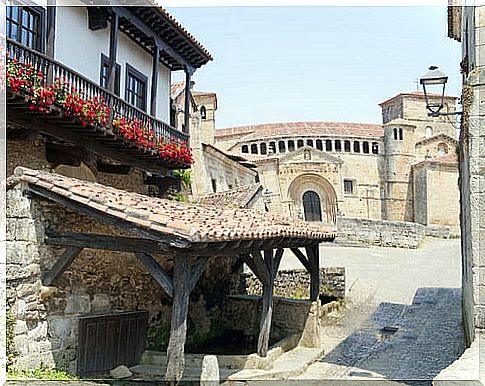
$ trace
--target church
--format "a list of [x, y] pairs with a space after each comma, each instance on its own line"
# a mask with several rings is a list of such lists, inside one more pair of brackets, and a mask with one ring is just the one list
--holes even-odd
[[[442, 226], [456, 230], [459, 223], [459, 201], [456, 127], [449, 117], [428, 117], [424, 94], [417, 92], [401, 93], [379, 104], [382, 110], [382, 124], [335, 122], [281, 122], [216, 129], [217, 98], [215, 93], [192, 91], [191, 131], [194, 156], [192, 191], [195, 198], [210, 195], [233, 195], [255, 181], [263, 187], [250, 206], [310, 221], [319, 221], [333, 225], [339, 217], [414, 222], [426, 225]], [[444, 100], [444, 111], [455, 112], [456, 97], [446, 96]], [[175, 103], [183, 99], [179, 93], [172, 96]], [[440, 99], [440, 95], [430, 95], [430, 99]]]

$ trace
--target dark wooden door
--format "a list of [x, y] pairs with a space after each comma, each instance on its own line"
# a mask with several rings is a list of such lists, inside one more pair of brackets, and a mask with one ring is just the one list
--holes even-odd
[[79, 323], [78, 346], [78, 360], [77, 371], [78, 375], [83, 376], [107, 372], [117, 366], [122, 364], [128, 366], [132, 366], [137, 364], [144, 350], [146, 340], [148, 321], [148, 313], [145, 311], [130, 312], [79, 317]]
[[313, 191], [308, 191], [303, 194], [304, 217], [306, 221], [322, 221], [321, 203], [318, 194]]

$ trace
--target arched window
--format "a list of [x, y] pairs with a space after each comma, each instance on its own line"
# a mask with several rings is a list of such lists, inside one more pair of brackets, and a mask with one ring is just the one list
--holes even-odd
[[275, 154], [276, 152], [276, 143], [273, 141], [269, 143], [269, 153], [271, 154]]
[[399, 128], [399, 140], [403, 140], [403, 129], [401, 128]]
[[355, 153], [360, 153], [360, 142], [356, 141], [354, 141], [353, 145], [353, 149]]
[[311, 160], [311, 151], [309, 149], [305, 149], [304, 152], [304, 160]]
[[378, 143], [376, 142], [372, 142], [372, 154], [378, 154], [379, 150]]
[[397, 140], [398, 138], [398, 129], [396, 128], [393, 129], [394, 136], [394, 140]]
[[438, 153], [441, 157], [442, 156], [449, 153], [447, 152], [449, 151], [448, 146], [444, 143], [439, 143], [437, 147]]
[[206, 107], [205, 106], [201, 106], [200, 111], [201, 119], [205, 120], [207, 117]]
[[303, 195], [304, 217], [306, 221], [322, 221], [322, 216], [320, 198], [316, 192], [312, 191], [306, 191]]
[[369, 154], [369, 142], [365, 141], [362, 145], [363, 145], [363, 153], [368, 154]]
[[258, 145], [256, 144], [251, 144], [251, 154], [258, 154]]
[[346, 152], [350, 152], [351, 148], [351, 145], [349, 140], [345, 140], [344, 143], [344, 151]]
[[330, 140], [326, 140], [325, 143], [326, 151], [332, 151], [332, 141]]
[[431, 126], [427, 126], [425, 129], [426, 137], [431, 137], [433, 134], [433, 128]]
[[281, 141], [278, 142], [278, 147], [279, 153], [285, 153], [286, 151], [286, 146], [285, 142], [281, 140]]
[[289, 140], [288, 143], [288, 151], [290, 152], [295, 150], [295, 144], [293, 140]]
[[267, 147], [266, 143], [260, 143], [260, 154], [264, 155], [267, 154]]
[[304, 141], [301, 139], [297, 141], [297, 147], [300, 148], [304, 146]]
[[335, 150], [336, 152], [340, 152], [342, 151], [341, 144], [341, 140], [335, 140]]
[[249, 150], [248, 145], [242, 145], [241, 149], [242, 153], [249, 153]]
[[316, 148], [319, 150], [323, 150], [323, 145], [322, 140], [318, 139], [316, 141]]
[[307, 139], [306, 143], [307, 145], [308, 146], [313, 147], [313, 140], [311, 139]]

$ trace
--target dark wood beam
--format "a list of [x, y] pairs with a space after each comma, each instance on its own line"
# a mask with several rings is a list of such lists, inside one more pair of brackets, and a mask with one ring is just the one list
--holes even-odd
[[168, 345], [167, 354], [168, 361], [166, 370], [165, 381], [174, 384], [178, 384], [182, 378], [185, 363], [184, 352], [187, 328], [187, 321], [189, 298], [189, 285], [190, 273], [189, 258], [185, 256], [178, 256], [174, 261], [173, 284], [174, 289], [173, 304], [171, 320], [170, 336]]
[[173, 298], [174, 294], [174, 290], [172, 280], [170, 277], [155, 259], [150, 255], [146, 253], [136, 253], [137, 257], [140, 261], [147, 269], [151, 273], [154, 278], [161, 286], [169, 297]]
[[151, 114], [154, 118], [156, 116], [157, 104], [158, 79], [159, 66], [160, 56], [160, 50], [156, 42], [154, 41], [152, 64], [152, 68], [151, 91]]
[[109, 60], [108, 77], [107, 81], [108, 85], [108, 90], [114, 94], [115, 88], [115, 72], [117, 57], [118, 38], [119, 32], [119, 19], [117, 13], [113, 13], [111, 17], [110, 39], [109, 44]]
[[39, 134], [39, 130], [27, 129], [7, 129], [6, 135], [8, 141], [31, 141], [35, 139], [36, 139]]
[[71, 247], [67, 247], [65, 251], [55, 263], [52, 268], [43, 275], [43, 281], [44, 285], [49, 286], [59, 277], [79, 254], [83, 248], [81, 247], [69, 246]]
[[274, 265], [273, 276], [276, 276], [277, 273], [279, 268], [284, 251], [284, 249], [280, 248], [281, 249], [277, 249], [275, 254], [274, 261]]
[[185, 72], [185, 84], [184, 105], [184, 123], [183, 132], [189, 134], [190, 132], [190, 126], [189, 128], [190, 122], [190, 92], [191, 84], [190, 86], [191, 79], [191, 75], [186, 66], [184, 70]]
[[[55, 49], [56, 12], [55, 0], [48, 0], [47, 5], [48, 3], [46, 14], [46, 46], [45, 53], [48, 58], [54, 59]], [[47, 83], [52, 85], [53, 81], [53, 70], [52, 66], [49, 66], [47, 72]]]
[[310, 263], [303, 253], [297, 248], [290, 248], [291, 250], [298, 259], [309, 273], [312, 269]]
[[127, 175], [131, 173], [133, 169], [133, 167], [129, 165], [119, 164], [114, 164], [106, 163], [101, 161], [97, 161], [96, 166], [98, 172], [113, 174], [123, 175]]
[[52, 245], [78, 247], [105, 250], [110, 251], [150, 253], [158, 253], [166, 250], [167, 246], [159, 243], [153, 240], [140, 238], [119, 236], [110, 236], [101, 234], [89, 233], [67, 233], [61, 234], [54, 231], [46, 231], [45, 244]]
[[264, 261], [266, 268], [267, 282], [263, 284], [263, 299], [262, 312], [260, 326], [260, 332], [258, 337], [257, 354], [263, 357], [267, 355], [269, 344], [272, 317], [273, 307], [274, 269], [273, 250], [264, 250]]
[[310, 300], [315, 301], [318, 299], [320, 291], [320, 278], [319, 255], [319, 245], [317, 244], [306, 247], [307, 255], [309, 260], [310, 270]]
[[191, 269], [189, 285], [189, 292], [192, 292], [196, 285], [207, 263], [208, 259], [207, 257], [198, 257]]
[[33, 194], [57, 203], [73, 210], [79, 213], [84, 214], [105, 223], [113, 225], [126, 231], [132, 232], [143, 237], [177, 248], [185, 248], [190, 246], [190, 241], [177, 236], [165, 235], [159, 232], [156, 232], [149, 229], [138, 226], [128, 221], [122, 220], [105, 212], [94, 209], [86, 205], [83, 205], [63, 196], [46, 189], [33, 185], [29, 185], [28, 191]]

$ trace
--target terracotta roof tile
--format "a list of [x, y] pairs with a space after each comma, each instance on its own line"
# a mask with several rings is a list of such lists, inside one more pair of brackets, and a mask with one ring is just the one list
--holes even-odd
[[[150, 197], [109, 187], [104, 185], [40, 171], [34, 171], [20, 167], [15, 169], [15, 175], [22, 181], [28, 182], [30, 186], [43, 188], [51, 192], [56, 192], [58, 196], [82, 207], [98, 210], [101, 215], [108, 214], [123, 221], [130, 222], [138, 227], [145, 234], [149, 233], [156, 239], [158, 234], [161, 240], [166, 236], [178, 236], [177, 242], [171, 244], [180, 248], [180, 240], [188, 243], [228, 241], [290, 237], [296, 234], [306, 239], [318, 241], [332, 240], [335, 236], [335, 232], [320, 224], [314, 223], [307, 223], [303, 221], [249, 209], [236, 209], [180, 203], [164, 199]], [[50, 197], [55, 201], [58, 197]], [[125, 207], [124, 211], [119, 209]]]
[[204, 205], [210, 205], [224, 207], [229, 207], [246, 208], [254, 197], [262, 190], [262, 186], [260, 183], [256, 183], [239, 187], [225, 191], [211, 194], [202, 197], [198, 199], [197, 203]]
[[379, 137], [383, 135], [383, 125], [377, 124], [339, 122], [320, 122], [289, 122], [262, 124], [227, 128], [223, 129], [217, 129], [215, 134], [216, 138], [222, 138], [228, 136], [241, 136], [241, 139], [247, 140], [268, 138], [280, 136], [301, 136], [324, 135], [358, 136], [361, 137]]

